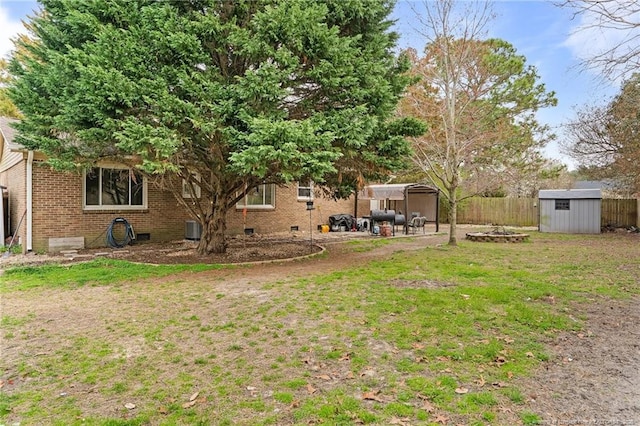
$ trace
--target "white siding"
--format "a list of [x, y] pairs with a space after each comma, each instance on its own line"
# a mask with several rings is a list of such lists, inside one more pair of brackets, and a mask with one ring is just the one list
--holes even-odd
[[12, 151], [10, 147], [6, 141], [3, 141], [4, 146], [2, 152], [2, 157], [0, 160], [0, 172], [6, 171], [13, 166], [23, 160], [23, 153], [21, 152]]
[[0, 147], [0, 172], [5, 171], [19, 162], [23, 159], [23, 152], [19, 152], [23, 147], [13, 141], [15, 135], [15, 131], [10, 124], [16, 122], [16, 120], [5, 117], [0, 117], [0, 141], [2, 144]]

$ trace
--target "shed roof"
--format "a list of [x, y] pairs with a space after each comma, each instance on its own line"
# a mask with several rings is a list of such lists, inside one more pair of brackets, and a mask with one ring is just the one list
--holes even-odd
[[539, 190], [539, 199], [602, 199], [602, 194], [600, 189], [568, 189], [564, 190], [560, 189], [561, 190]]
[[405, 191], [428, 193], [438, 194], [438, 189], [431, 187], [427, 185], [411, 183], [402, 183], [400, 184], [382, 184], [365, 186], [358, 195], [360, 199], [389, 200], [404, 200], [405, 196]]

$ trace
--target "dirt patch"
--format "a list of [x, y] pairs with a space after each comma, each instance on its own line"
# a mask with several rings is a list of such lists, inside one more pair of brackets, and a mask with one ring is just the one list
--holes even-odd
[[532, 379], [523, 383], [531, 410], [541, 415], [547, 425], [589, 425], [628, 426], [640, 424], [640, 300], [616, 301], [599, 299], [576, 308], [587, 316], [584, 328], [581, 332], [563, 333], [548, 344], [552, 356]]
[[[269, 261], [296, 258], [315, 254], [322, 251], [322, 247], [315, 243], [294, 241], [272, 241], [264, 239], [257, 241], [235, 241], [228, 248], [226, 252], [221, 254], [199, 255], [196, 250], [197, 243], [188, 241], [180, 241], [161, 244], [145, 244], [137, 246], [132, 246], [119, 250], [110, 250], [106, 256], [119, 259], [123, 259], [134, 262], [158, 264], [231, 264]], [[81, 255], [90, 253], [84, 250]]]

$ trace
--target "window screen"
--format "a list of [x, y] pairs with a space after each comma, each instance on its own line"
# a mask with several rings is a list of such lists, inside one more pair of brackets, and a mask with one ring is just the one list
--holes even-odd
[[555, 202], [555, 210], [570, 210], [570, 200], [566, 199], [556, 199]]

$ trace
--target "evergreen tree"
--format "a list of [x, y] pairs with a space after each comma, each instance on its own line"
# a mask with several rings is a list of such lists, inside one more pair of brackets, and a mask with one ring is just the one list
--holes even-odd
[[[424, 128], [413, 119], [393, 119], [394, 108], [407, 82], [407, 62], [394, 56], [393, 50], [397, 35], [390, 31], [389, 15], [394, 3], [388, 0], [162, 0], [87, 0], [41, 0], [43, 11], [30, 22], [33, 43], [19, 47], [10, 68], [14, 78], [9, 94], [25, 116], [18, 126], [20, 144], [49, 154], [51, 164], [59, 168], [85, 167], [105, 158], [130, 164], [159, 184], [169, 189], [201, 224], [204, 232], [198, 249], [201, 254], [225, 251], [226, 213], [251, 190], [262, 184], [283, 184], [309, 178], [340, 196], [349, 194], [363, 181], [378, 178], [399, 167], [410, 149], [402, 136], [420, 133]], [[181, 197], [184, 180], [188, 190], [201, 195], [186, 200]]]

